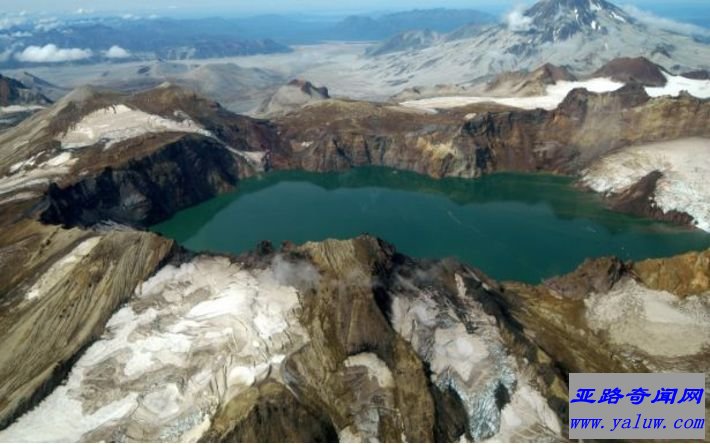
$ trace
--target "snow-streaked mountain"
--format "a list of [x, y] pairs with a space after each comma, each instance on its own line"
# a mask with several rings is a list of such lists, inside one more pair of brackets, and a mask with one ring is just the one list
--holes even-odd
[[542, 0], [525, 10], [511, 12], [506, 18], [506, 23], [488, 27], [467, 38], [436, 40], [427, 48], [413, 49], [371, 57], [363, 68], [368, 71], [371, 81], [387, 85], [400, 85], [405, 88], [417, 85], [431, 85], [439, 83], [462, 83], [489, 77], [501, 72], [525, 69], [532, 70], [546, 63], [568, 66], [573, 72], [589, 72], [614, 58], [644, 56], [653, 62], [668, 67], [674, 73], [710, 67], [710, 46], [690, 36], [651, 27], [636, 20], [620, 8], [604, 0]]

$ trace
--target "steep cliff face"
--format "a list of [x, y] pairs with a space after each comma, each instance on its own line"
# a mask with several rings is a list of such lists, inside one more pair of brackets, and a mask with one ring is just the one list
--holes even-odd
[[234, 187], [240, 178], [255, 174], [268, 166], [268, 149], [278, 143], [274, 128], [268, 123], [232, 114], [213, 102], [201, 98], [190, 92], [171, 86], [165, 86], [144, 93], [123, 95], [86, 88], [75, 91], [57, 103], [0, 136], [0, 203], [20, 205], [24, 202], [43, 214], [43, 221], [71, 225], [90, 225], [105, 220], [136, 225], [145, 225], [165, 218], [177, 210], [202, 201]]
[[[705, 122], [710, 119], [710, 101], [683, 94], [677, 97], [650, 98], [639, 84], [630, 84], [616, 91], [607, 93], [591, 93], [583, 89], [574, 89], [555, 110], [491, 110], [491, 105], [481, 104], [432, 113], [392, 106], [359, 102], [332, 102], [312, 106], [306, 111], [277, 120], [281, 135], [290, 143], [280, 145], [272, 154], [272, 166], [277, 169], [297, 168], [315, 171], [330, 171], [365, 165], [379, 165], [410, 170], [435, 177], [474, 177], [495, 171], [552, 172], [578, 176], [604, 156], [626, 147], [660, 141], [667, 141], [696, 136], [707, 142], [710, 132]], [[658, 208], [650, 197], [656, 189], [653, 183], [637, 184], [636, 189], [647, 187], [649, 192], [637, 198], [635, 204], [619, 204], [610, 200], [610, 206], [624, 211], [684, 223], [691, 221], [694, 217], [683, 213], [683, 208]], [[690, 187], [698, 192], [698, 184]]]
[[307, 113], [278, 120], [282, 135], [291, 142], [286, 151], [274, 154], [274, 166], [324, 170], [367, 164], [382, 165], [413, 170], [436, 177], [449, 176], [473, 177], [482, 171], [554, 171], [574, 174], [590, 162], [605, 153], [626, 145], [691, 136], [709, 136], [707, 126], [702, 123], [710, 117], [710, 102], [685, 95], [650, 99], [641, 86], [629, 85], [615, 92], [595, 94], [581, 89], [572, 91], [556, 110], [506, 111], [489, 112], [489, 106], [479, 105], [433, 114], [369, 103], [334, 102], [310, 107]]
[[79, 225], [88, 226], [106, 221], [137, 226], [147, 226], [167, 218], [178, 210], [201, 202], [232, 189], [241, 178], [250, 176], [255, 172], [249, 163], [239, 158], [212, 139], [200, 137], [186, 136], [163, 146], [159, 151], [116, 167], [108, 167], [94, 176], [87, 177], [74, 184], [64, 187], [51, 185], [46, 196], [48, 207], [40, 217], [45, 223], [75, 226]]

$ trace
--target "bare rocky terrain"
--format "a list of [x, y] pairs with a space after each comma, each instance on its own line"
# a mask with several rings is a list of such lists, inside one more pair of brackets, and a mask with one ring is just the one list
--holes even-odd
[[[451, 260], [414, 260], [385, 241], [371, 237], [274, 246], [266, 242], [239, 256], [192, 252], [146, 229], [181, 210], [238, 187], [241, 180], [274, 170], [340, 171], [361, 166], [385, 166], [432, 176], [469, 178], [504, 171], [561, 174], [576, 177], [578, 186], [600, 194], [611, 208], [709, 231], [710, 217], [706, 181], [710, 167], [710, 99], [701, 96], [703, 75], [675, 76], [695, 50], [691, 44], [669, 55], [680, 64], [667, 71], [655, 63], [667, 55], [612, 60], [616, 49], [575, 62], [581, 70], [536, 61], [549, 56], [521, 43], [524, 38], [557, 50], [578, 37], [626, 35], [643, 29], [616, 7], [601, 0], [545, 0], [526, 12], [528, 30], [495, 27], [455, 38], [436, 37], [436, 44], [460, 54], [425, 65], [429, 48], [416, 48], [406, 55], [427, 73], [387, 87], [399, 91], [467, 56], [470, 42], [509, 43], [516, 69], [478, 86], [458, 85], [453, 71], [450, 85], [406, 90], [393, 100], [379, 102], [336, 97], [317, 80], [286, 83], [293, 73], [249, 67], [172, 64], [150, 64], [140, 85], [124, 85], [121, 92], [95, 86], [76, 89], [0, 131], [0, 275], [0, 397], [0, 441], [225, 442], [254, 441], [566, 441], [569, 372], [704, 372], [710, 359], [710, 250], [628, 263], [615, 258], [590, 258], [575, 271], [535, 285], [493, 281], [474, 267]], [[205, 88], [206, 77], [216, 89], [236, 70], [265, 87], [234, 99], [261, 104], [262, 119], [239, 115], [183, 85], [155, 81], [166, 74]], [[399, 102], [480, 94], [485, 100], [430, 107]], [[581, 8], [552, 28], [539, 19], [553, 7]], [[396, 52], [360, 59], [393, 69], [404, 55]], [[19, 97], [10, 81], [0, 84], [3, 100]], [[642, 45], [687, 42], [676, 35], [659, 34], [661, 39]], [[533, 100], [530, 109], [500, 99]], [[33, 83], [53, 92], [51, 84], [34, 77]], [[589, 51], [598, 49], [603, 41], [592, 37]], [[498, 74], [508, 63], [490, 64]], [[554, 99], [539, 107], [540, 96]]]
[[[477, 270], [453, 261], [415, 261], [397, 253], [393, 246], [369, 237], [276, 248], [266, 244], [241, 257], [196, 255], [139, 228], [166, 219], [176, 211], [238, 186], [239, 180], [266, 170], [292, 168], [327, 172], [362, 165], [386, 165], [436, 176], [472, 177], [495, 171], [546, 171], [577, 174], [624, 146], [696, 136], [699, 150], [707, 148], [708, 101], [687, 95], [652, 99], [638, 83], [607, 94], [575, 89], [554, 111], [527, 111], [486, 104], [430, 113], [389, 104], [329, 99], [313, 103], [271, 122], [235, 115], [209, 100], [171, 85], [132, 95], [82, 88], [0, 135], [1, 270], [8, 277], [0, 289], [2, 336], [0, 355], [15, 357], [1, 362], [0, 440], [18, 441], [57, 440], [371, 440], [561, 440], [565, 435], [567, 395], [566, 378], [569, 371], [702, 371], [708, 358], [707, 318], [710, 275], [707, 252], [630, 264], [612, 258], [589, 261], [574, 273], [537, 286], [493, 282]], [[651, 215], [691, 224], [691, 215], [677, 212]], [[623, 329], [614, 321], [618, 307], [626, 315]], [[659, 311], [676, 314], [657, 326]], [[612, 131], [611, 122], [627, 122]], [[652, 206], [651, 191], [643, 208]]]

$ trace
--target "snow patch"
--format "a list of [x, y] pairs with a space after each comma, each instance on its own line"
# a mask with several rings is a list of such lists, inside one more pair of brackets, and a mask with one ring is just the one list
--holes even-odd
[[521, 442], [527, 440], [522, 438], [530, 438], [530, 435], [537, 436], [535, 440], [545, 441], [539, 437], [539, 429], [534, 435], [530, 432], [535, 429], [538, 424], [542, 424], [549, 430], [550, 436], [549, 441], [555, 441], [562, 432], [559, 419], [549, 406], [545, 398], [526, 381], [520, 381], [510, 401], [502, 410], [500, 428], [497, 434], [485, 442]]
[[70, 153], [63, 152], [37, 165], [38, 158], [45, 153], [39, 153], [24, 161], [13, 164], [9, 169], [9, 175], [0, 177], [0, 201], [7, 202], [14, 200], [18, 200], [17, 195], [27, 196], [31, 194], [33, 198], [41, 192], [39, 191], [35, 192], [31, 188], [47, 186], [51, 181], [68, 173], [77, 160]]
[[674, 210], [686, 213], [693, 217], [695, 225], [702, 230], [710, 232], [710, 188], [707, 181], [710, 176], [710, 139], [700, 138], [690, 138], [630, 147], [597, 160], [590, 168], [582, 172], [582, 183], [597, 192], [606, 194], [623, 192], [649, 174], [659, 170], [663, 176], [659, 179], [653, 198], [656, 205], [665, 212]]
[[77, 246], [68, 254], [51, 266], [30, 289], [26, 295], [26, 300], [32, 300], [36, 299], [52, 290], [55, 285], [71, 274], [81, 261], [84, 258], [89, 255], [100, 241], [102, 237], [93, 237], [82, 242]]
[[5, 114], [12, 114], [16, 113], [25, 112], [37, 111], [46, 108], [39, 105], [10, 105], [8, 106], [4, 106], [0, 107], [0, 115]]
[[[485, 314], [482, 308], [465, 295], [466, 291], [464, 280], [459, 276], [455, 277], [460, 300], [467, 304], [465, 323], [454, 311], [451, 304], [446, 303], [443, 296], [422, 292], [413, 297], [409, 295], [394, 295], [392, 305], [392, 326], [401, 336], [410, 343], [421, 359], [430, 364], [432, 382], [442, 389], [452, 388], [462, 400], [469, 418], [469, 426], [475, 441], [495, 434], [500, 424], [500, 413], [496, 404], [496, 391], [502, 387], [512, 394], [516, 381], [516, 370], [514, 361], [508, 357], [494, 318]], [[466, 328], [471, 323], [477, 327], [472, 332]], [[403, 285], [414, 288], [404, 280]]]
[[[179, 267], [166, 266], [140, 288], [126, 306], [113, 315], [102, 338], [89, 347], [72, 369], [65, 384], [61, 385], [36, 407], [0, 433], [0, 441], [91, 441], [115, 439], [109, 431], [131, 430], [131, 439], [141, 441], [193, 441], [199, 439], [220, 405], [253, 384], [259, 383], [270, 374], [276, 374], [286, 355], [305, 344], [308, 335], [296, 318], [299, 304], [297, 291], [292, 287], [281, 285], [271, 270], [247, 271], [225, 258], [199, 257]], [[80, 245], [62, 264], [73, 265], [96, 241]], [[49, 281], [42, 288], [51, 286]]]
[[428, 111], [435, 111], [439, 109], [449, 109], [479, 103], [494, 103], [524, 109], [535, 109], [539, 108], [550, 110], [556, 109], [559, 105], [572, 90], [578, 88], [584, 88], [591, 92], [600, 93], [614, 91], [625, 85], [607, 78], [597, 78], [584, 81], [561, 81], [546, 88], [546, 94], [542, 96], [523, 97], [460, 96], [438, 97], [401, 102], [402, 106], [420, 109]]
[[710, 344], [710, 321], [706, 314], [710, 308], [707, 297], [693, 296], [682, 299], [668, 292], [648, 289], [630, 278], [619, 283], [609, 293], [593, 295], [585, 301], [587, 319], [590, 327], [599, 333], [606, 332], [612, 342], [624, 346], [633, 346], [650, 355], [669, 357], [680, 357], [699, 353]]
[[365, 367], [373, 378], [377, 381], [378, 385], [383, 388], [392, 388], [394, 385], [394, 380], [391, 372], [384, 361], [382, 361], [376, 354], [367, 352], [369, 353], [362, 353], [348, 357], [344, 362], [345, 367]]
[[81, 120], [58, 139], [64, 149], [75, 149], [94, 145], [104, 141], [106, 150], [120, 142], [151, 133], [174, 132], [179, 132], [200, 134], [209, 137], [214, 136], [191, 119], [185, 119], [180, 121], [174, 120], [133, 109], [123, 104], [102, 108], [85, 116]]
[[710, 98], [710, 80], [703, 80], [689, 79], [682, 76], [674, 76], [667, 73], [663, 73], [667, 80], [666, 86], [660, 87], [647, 87], [646, 90], [650, 97], [671, 96], [678, 96], [682, 91], [686, 91], [693, 96], [699, 98]]
[[[438, 109], [447, 109], [460, 107], [478, 103], [494, 103], [528, 110], [540, 108], [550, 110], [557, 108], [560, 104], [573, 89], [582, 88], [595, 93], [602, 93], [614, 91], [624, 86], [624, 83], [618, 82], [608, 78], [596, 78], [583, 81], [560, 81], [546, 87], [546, 94], [542, 96], [524, 97], [463, 96], [436, 97], [402, 102], [402, 106], [418, 109], [434, 113]], [[652, 97], [669, 96], [678, 96], [682, 90], [698, 98], [710, 98], [710, 80], [702, 80], [688, 79], [684, 77], [664, 74], [668, 81], [665, 87], [646, 87], [646, 92]]]

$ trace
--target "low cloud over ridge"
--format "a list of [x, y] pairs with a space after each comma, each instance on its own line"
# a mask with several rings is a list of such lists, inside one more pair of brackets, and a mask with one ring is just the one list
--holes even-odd
[[92, 56], [92, 51], [88, 49], [72, 48], [59, 48], [54, 44], [48, 44], [44, 46], [30, 46], [26, 48], [21, 52], [15, 54], [15, 59], [22, 62], [39, 63], [52, 63], [81, 60], [86, 59]]

